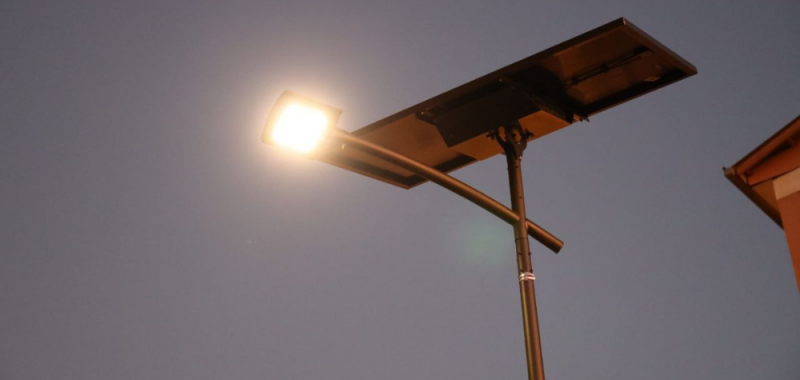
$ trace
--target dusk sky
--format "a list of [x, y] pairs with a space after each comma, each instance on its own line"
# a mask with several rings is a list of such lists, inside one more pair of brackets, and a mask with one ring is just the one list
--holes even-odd
[[[430, 182], [408, 191], [264, 145], [259, 137], [272, 104], [287, 89], [343, 109], [339, 127], [349, 132], [622, 16], [696, 66], [698, 74], [532, 142], [523, 163], [528, 216], [566, 242], [558, 256], [531, 239], [545, 372], [549, 380], [800, 379], [800, 299], [783, 230], [724, 178], [723, 171], [800, 114], [800, 0], [729, 1], [419, 1], [39, 1], [2, 0], [0, 7], [0, 380], [66, 379], [475, 380], [527, 378], [512, 228], [489, 213]], [[505, 160], [499, 155], [453, 173], [456, 177], [508, 205]]]

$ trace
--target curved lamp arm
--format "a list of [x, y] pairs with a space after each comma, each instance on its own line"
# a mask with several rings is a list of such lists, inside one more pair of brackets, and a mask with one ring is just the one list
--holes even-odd
[[[328, 137], [353, 148], [382, 159], [433, 182], [453, 192], [486, 210], [508, 223], [513, 225], [519, 220], [519, 216], [515, 212], [487, 195], [449, 175], [412, 159], [385, 148], [362, 139], [352, 134], [335, 128]], [[557, 254], [565, 243], [532, 221], [527, 220], [527, 231], [530, 236]]]

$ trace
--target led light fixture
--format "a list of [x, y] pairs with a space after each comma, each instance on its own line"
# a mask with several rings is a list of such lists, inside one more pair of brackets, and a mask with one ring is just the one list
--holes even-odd
[[322, 142], [329, 131], [335, 127], [341, 113], [340, 109], [301, 96], [286, 90], [278, 99], [270, 113], [261, 139], [266, 143], [291, 149], [303, 153], [310, 153]]

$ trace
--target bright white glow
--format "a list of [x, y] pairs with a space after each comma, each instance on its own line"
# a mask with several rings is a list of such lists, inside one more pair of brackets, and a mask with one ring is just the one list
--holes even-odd
[[316, 109], [298, 104], [290, 104], [282, 110], [275, 123], [272, 133], [272, 139], [276, 144], [287, 147], [305, 153], [310, 152], [322, 141], [328, 125], [328, 119], [324, 113]]

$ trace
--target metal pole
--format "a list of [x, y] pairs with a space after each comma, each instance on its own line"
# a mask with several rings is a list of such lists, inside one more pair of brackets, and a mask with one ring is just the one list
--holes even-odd
[[528, 234], [529, 234], [557, 253], [564, 243], [526, 218], [521, 168], [522, 153], [527, 144], [527, 137], [520, 125], [516, 123], [508, 127], [502, 128], [506, 134], [502, 137], [499, 129], [494, 132], [495, 137], [503, 148], [506, 154], [512, 206], [511, 210], [481, 192], [446, 174], [419, 162], [340, 130], [335, 130], [331, 135], [341, 143], [350, 143], [355, 148], [392, 163], [423, 177], [469, 200], [513, 225], [516, 248], [522, 309], [529, 380], [545, 380], [544, 374], [535, 295], [534, 282], [535, 278], [532, 271]]
[[520, 291], [525, 339], [526, 354], [529, 380], [545, 380], [544, 372], [534, 285], [535, 277], [532, 272], [531, 257], [526, 224], [524, 223], [526, 216], [521, 168], [522, 153], [526, 146], [527, 137], [519, 124], [504, 128], [505, 136], [500, 136], [499, 130], [495, 132], [495, 136], [506, 153], [512, 208], [519, 217], [519, 221], [514, 224], [514, 234], [516, 249]]

